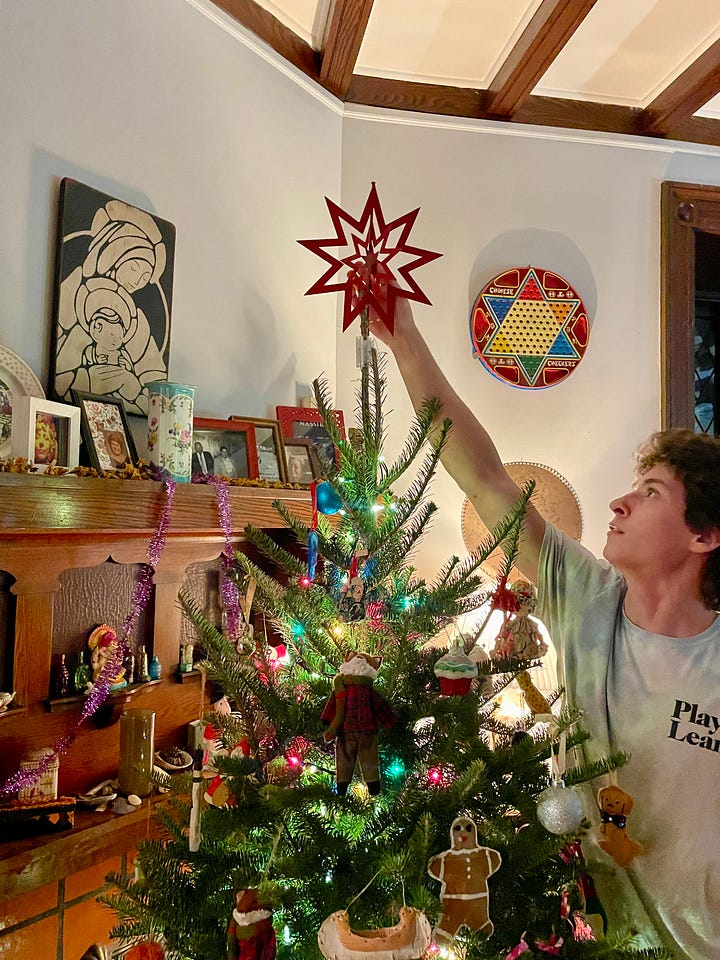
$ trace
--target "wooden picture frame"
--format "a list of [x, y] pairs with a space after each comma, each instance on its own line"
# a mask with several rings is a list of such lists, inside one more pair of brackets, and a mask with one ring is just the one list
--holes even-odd
[[133, 437], [131, 433], [122, 401], [114, 396], [95, 394], [76, 390], [72, 390], [73, 401], [80, 411], [80, 426], [86, 454], [91, 466], [99, 471], [123, 469], [128, 463], [137, 467], [138, 457]]
[[232, 421], [242, 421], [253, 425], [255, 432], [255, 440], [258, 463], [258, 474], [260, 478], [269, 481], [288, 482], [287, 466], [282, 436], [279, 421], [275, 419], [265, 418], [248, 417], [233, 415], [228, 418]]
[[288, 474], [288, 482], [307, 486], [314, 480], [322, 479], [322, 467], [313, 441], [307, 438], [285, 439], [284, 443]]
[[[324, 425], [320, 412], [315, 408], [277, 406], [276, 411], [283, 439], [286, 444], [288, 440], [303, 438], [310, 439], [319, 454], [337, 465], [337, 453]], [[332, 413], [342, 439], [346, 438], [343, 411], [333, 409]]]
[[[193, 418], [191, 473], [193, 477], [209, 475], [255, 479], [259, 479], [255, 430], [253, 424], [246, 420], [229, 420], [202, 418]], [[212, 459], [212, 469], [210, 469], [210, 459]]]
[[24, 457], [41, 473], [51, 466], [60, 466], [70, 469], [78, 466], [80, 441], [80, 410], [74, 406], [47, 400], [41, 397], [29, 396], [16, 398], [13, 410], [11, 442], [11, 457]]

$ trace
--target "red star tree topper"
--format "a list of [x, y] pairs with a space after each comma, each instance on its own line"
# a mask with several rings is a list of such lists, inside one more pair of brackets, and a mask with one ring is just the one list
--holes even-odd
[[[298, 241], [330, 265], [325, 273], [306, 291], [306, 295], [344, 291], [343, 332], [347, 329], [355, 318], [371, 307], [392, 334], [394, 328], [395, 303], [398, 297], [429, 304], [429, 300], [412, 276], [412, 272], [442, 255], [412, 246], [406, 243], [418, 213], [418, 208], [386, 224], [375, 185], [373, 181], [361, 217], [357, 221], [329, 199], [325, 198], [336, 233], [331, 239]], [[338, 247], [337, 256], [325, 249]]]

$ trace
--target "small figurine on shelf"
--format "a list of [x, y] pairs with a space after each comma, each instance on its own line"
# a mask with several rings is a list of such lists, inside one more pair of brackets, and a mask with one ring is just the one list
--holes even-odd
[[[530, 660], [539, 659], [547, 653], [548, 648], [536, 624], [530, 616], [535, 607], [536, 595], [534, 586], [528, 581], [518, 580], [509, 587], [509, 591], [513, 594], [517, 603], [517, 609], [513, 616], [505, 620], [500, 630], [491, 655], [492, 659], [509, 659]], [[535, 718], [539, 720], [552, 717], [551, 707], [548, 701], [536, 687], [527, 671], [520, 671], [516, 676], [517, 682], [523, 692], [528, 707]]]
[[[92, 684], [96, 683], [105, 665], [116, 653], [118, 642], [115, 630], [107, 624], [101, 624], [91, 631], [88, 640], [88, 647], [90, 651], [90, 664], [92, 672]], [[126, 686], [125, 672], [122, 667], [117, 675], [110, 679], [109, 690], [115, 690]]]
[[136, 676], [135, 679], [137, 683], [147, 683], [150, 679], [148, 664], [148, 656], [144, 645], [140, 645], [138, 649], [137, 666]]
[[191, 642], [186, 642], [181, 644], [180, 650], [179, 671], [181, 673], [190, 673], [194, 668], [194, 644]]

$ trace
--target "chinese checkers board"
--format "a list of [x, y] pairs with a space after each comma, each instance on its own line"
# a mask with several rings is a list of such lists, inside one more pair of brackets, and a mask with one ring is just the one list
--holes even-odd
[[589, 322], [583, 301], [567, 280], [551, 271], [532, 267], [512, 268], [496, 277], [485, 286], [474, 303], [470, 320], [470, 329], [474, 353], [489, 372], [501, 380], [518, 388], [535, 389], [551, 387], [567, 378], [581, 361], [587, 347], [589, 332]]

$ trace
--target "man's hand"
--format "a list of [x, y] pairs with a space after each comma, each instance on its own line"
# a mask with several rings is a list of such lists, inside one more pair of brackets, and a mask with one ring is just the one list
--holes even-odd
[[[370, 327], [370, 333], [387, 346], [394, 350], [396, 346], [413, 337], [417, 332], [416, 326], [409, 301], [403, 297], [397, 297], [395, 301], [394, 332], [390, 332], [375, 310], [371, 306], [369, 311]], [[386, 299], [386, 288], [382, 289]], [[383, 299], [380, 295], [377, 299]]]

